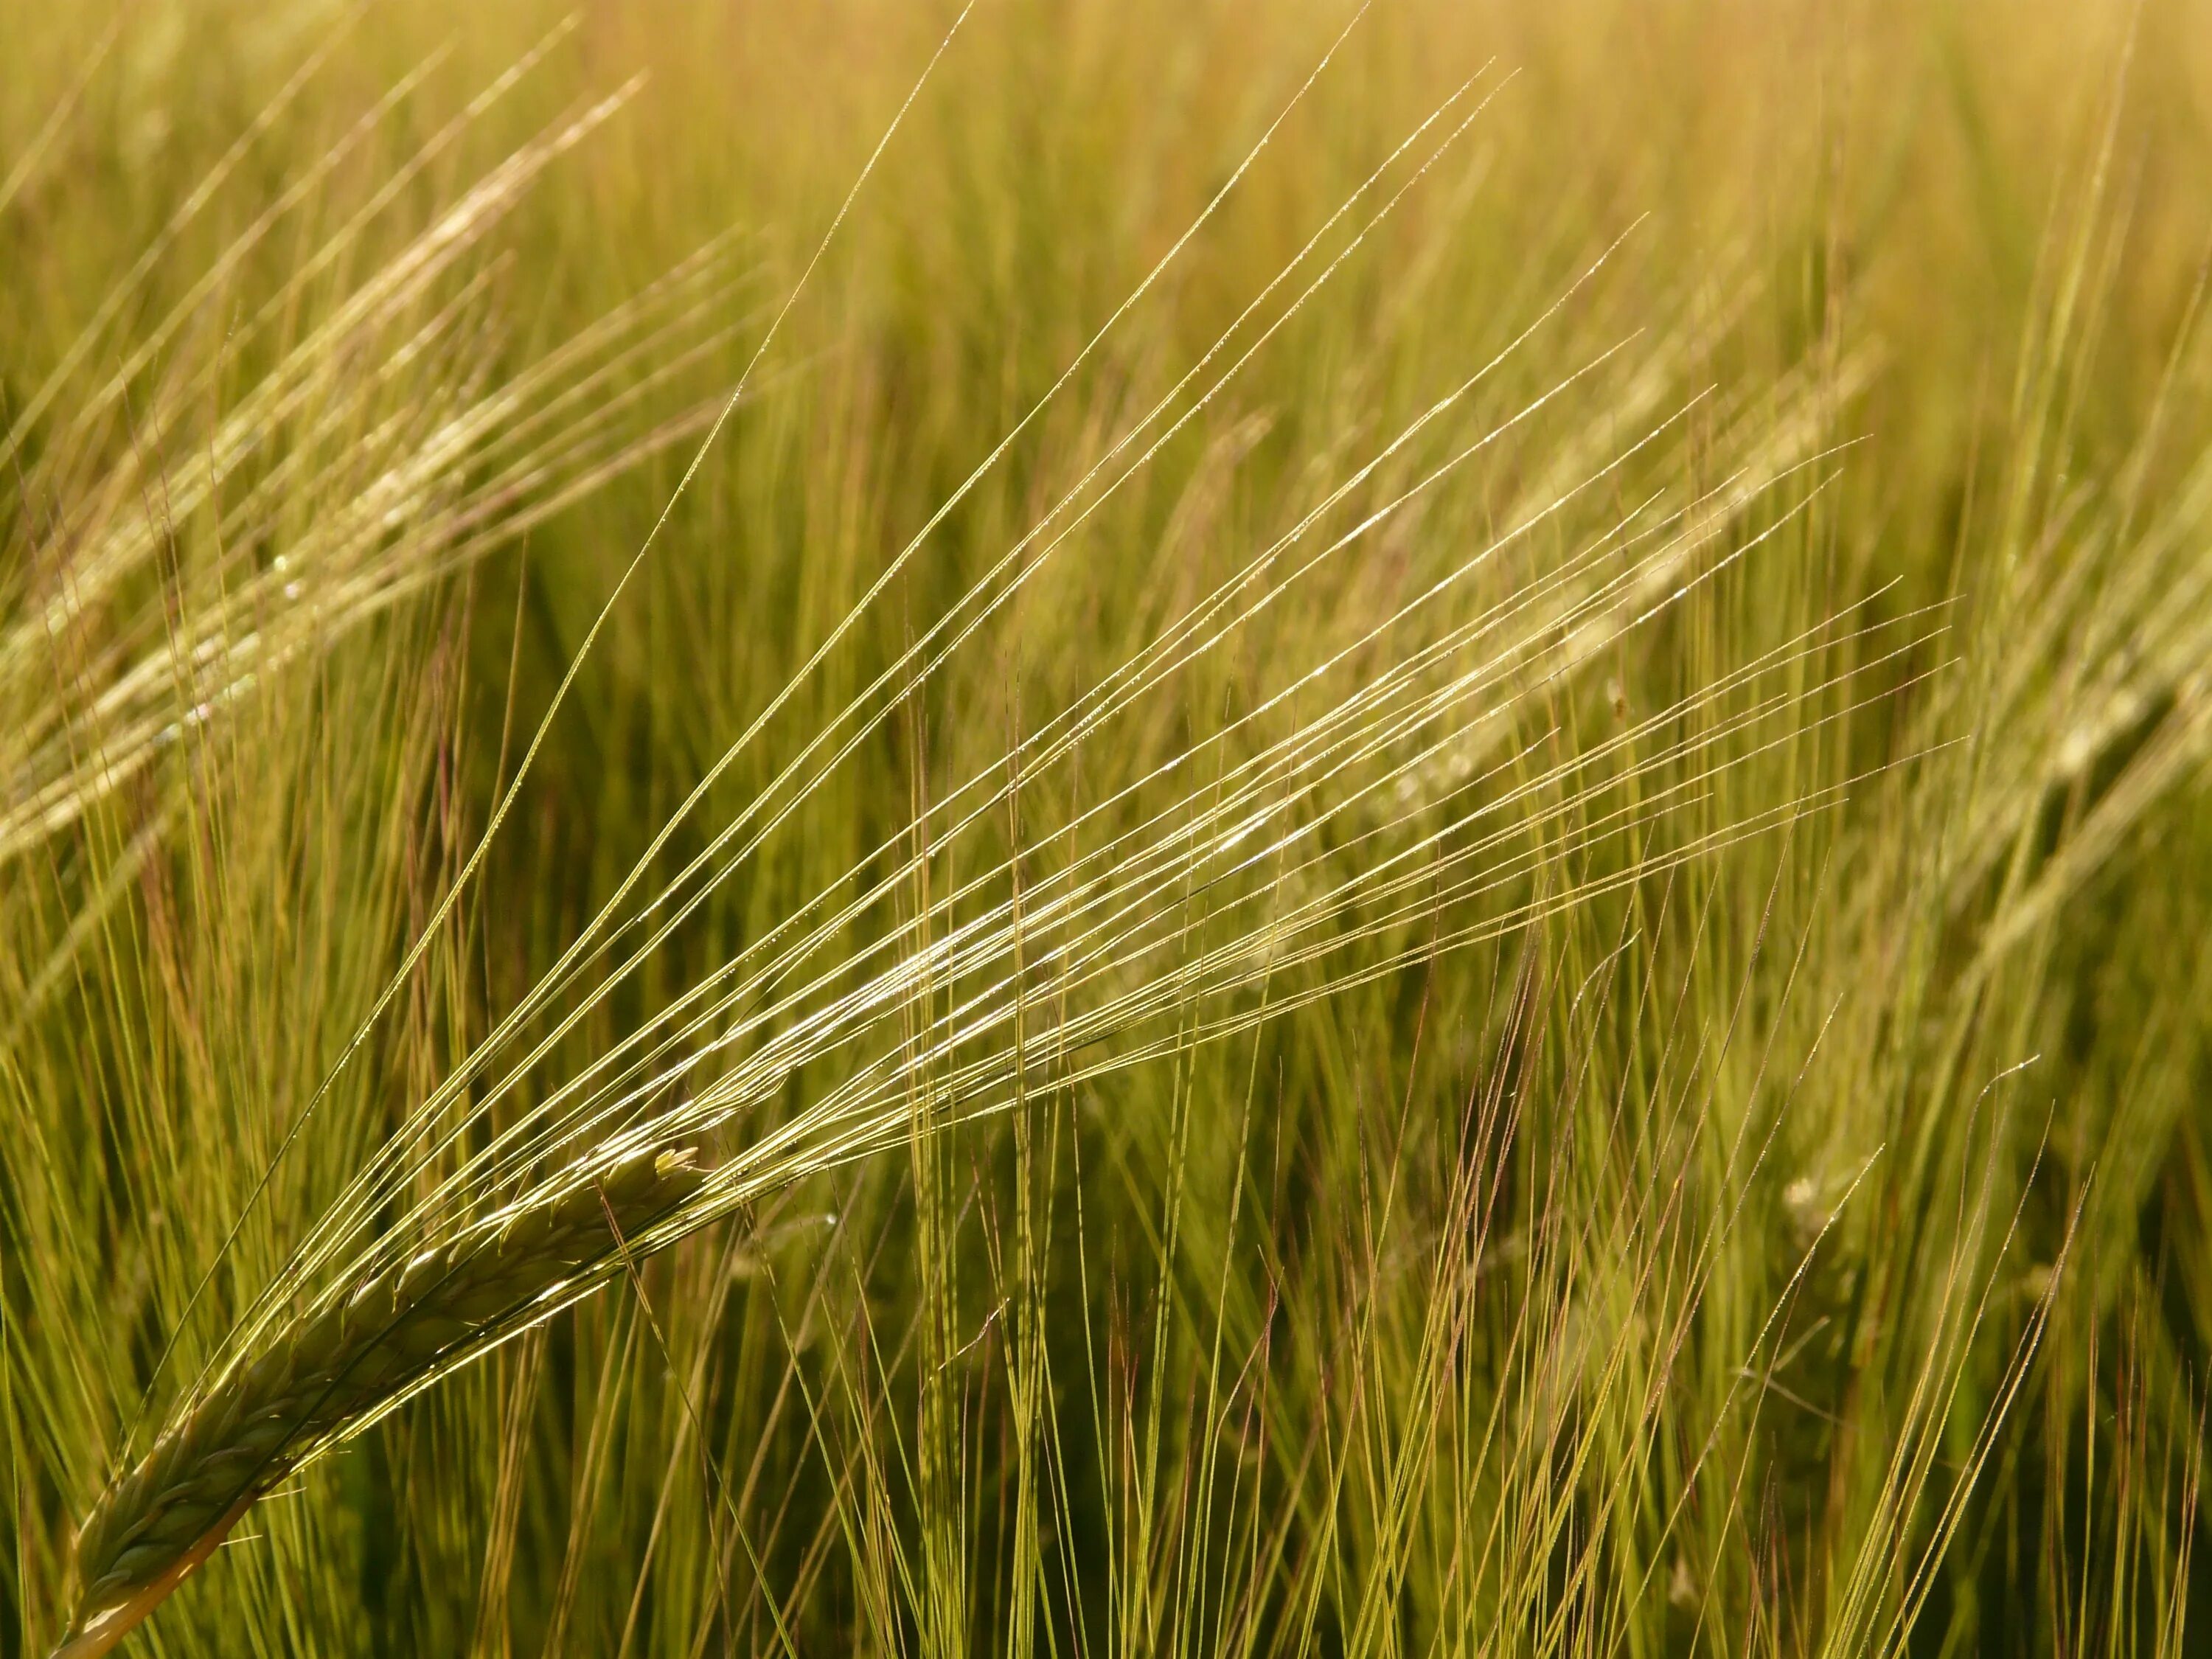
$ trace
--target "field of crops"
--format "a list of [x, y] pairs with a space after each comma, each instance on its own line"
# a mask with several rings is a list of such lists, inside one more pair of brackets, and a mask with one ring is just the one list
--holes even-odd
[[2212, 1642], [2206, 1473], [2212, 1344], [2212, 0], [4, 0], [0, 94], [0, 1656], [2172, 1656]]

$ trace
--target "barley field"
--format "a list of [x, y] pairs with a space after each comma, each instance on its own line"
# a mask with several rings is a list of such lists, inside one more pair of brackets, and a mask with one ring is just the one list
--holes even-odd
[[2208, 1651], [2212, 1191], [2212, 3], [2194, 0], [101, 0], [0, 1], [0, 1656], [2154, 1656]]

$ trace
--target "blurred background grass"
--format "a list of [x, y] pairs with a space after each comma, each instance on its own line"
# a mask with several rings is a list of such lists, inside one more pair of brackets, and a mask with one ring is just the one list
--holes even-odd
[[[1293, 523], [1398, 429], [1572, 293], [1436, 442], [1464, 442], [1607, 352], [1359, 556], [1086, 753], [1079, 792], [1092, 799], [1222, 729], [1273, 661], [1302, 660], [1444, 572], [1681, 407], [1683, 419], [1498, 568], [1493, 599], [1548, 568], [1646, 495], [1687, 501], [1742, 477], [1709, 580], [1650, 625], [1515, 706], [1516, 733], [1585, 754], [1604, 787], [1523, 810], [1555, 856], [1474, 903], [1518, 923], [1247, 1033], [811, 1182], [427, 1394], [269, 1502], [136, 1640], [149, 1652], [2085, 1652], [2193, 1650], [2203, 1381], [2212, 1339], [2212, 406], [2198, 306], [2212, 246], [2212, 16], [2197, 3], [1455, 4], [1401, 0], [1364, 15], [1223, 209], [716, 787], [709, 829], [782, 765], [1072, 484], [1409, 131], [1470, 76], [1496, 95], [1339, 277], [711, 902], [538, 1063], [526, 1091], [550, 1087], [1049, 717]], [[1230, 179], [1351, 18], [1341, 4], [985, 0], [963, 23], [629, 590], [610, 613], [465, 897], [259, 1203], [255, 1185], [448, 889], [726, 390], [951, 24], [947, 6], [222, 4], [17, 9], [0, 76], [0, 1442], [13, 1538], [0, 1565], [7, 1650], [42, 1651], [67, 1612], [68, 1539], [150, 1402], [156, 1419], [368, 1152], [545, 972], [699, 779]], [[394, 516], [379, 481], [425, 456], [446, 427], [714, 244], [696, 303], [562, 418], [606, 410], [605, 465], [437, 460]], [[1786, 666], [1784, 713], [1723, 779], [1664, 745], [1606, 749], [1641, 719], [1689, 698], [1681, 729], [1710, 730], [1753, 693], [1698, 699], [1733, 668], [1846, 617]], [[532, 137], [635, 83], [627, 100], [479, 212], [450, 222], [456, 259], [370, 325], [316, 333]], [[1711, 834], [1857, 780], [1785, 832], [1689, 856]], [[264, 447], [192, 497], [243, 408]], [[1893, 693], [1847, 712], [1836, 676], [1877, 670]], [[671, 874], [709, 832], [690, 825], [651, 856]], [[1590, 828], [1632, 798], [1662, 804], [1601, 841]]]

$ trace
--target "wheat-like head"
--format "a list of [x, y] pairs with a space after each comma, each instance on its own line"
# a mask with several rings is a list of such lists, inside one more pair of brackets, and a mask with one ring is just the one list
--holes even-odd
[[106, 1651], [210, 1553], [244, 1511], [309, 1455], [437, 1371], [508, 1332], [592, 1268], [618, 1258], [625, 1243], [696, 1193], [705, 1179], [689, 1149], [644, 1149], [561, 1191], [559, 1196], [485, 1224], [341, 1290], [285, 1328], [175, 1419], [137, 1465], [108, 1488], [86, 1519], [77, 1541], [78, 1607], [58, 1655], [82, 1659]]

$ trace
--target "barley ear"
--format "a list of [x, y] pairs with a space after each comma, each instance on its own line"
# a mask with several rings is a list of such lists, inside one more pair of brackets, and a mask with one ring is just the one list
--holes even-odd
[[497, 1224], [475, 1229], [325, 1298], [171, 1420], [140, 1463], [109, 1487], [88, 1513], [76, 1540], [77, 1610], [54, 1659], [92, 1659], [112, 1647], [212, 1552], [246, 1510], [307, 1456], [438, 1369], [459, 1363], [527, 1319], [534, 1305], [608, 1261], [624, 1241], [668, 1215], [700, 1191], [707, 1178], [690, 1148], [641, 1151]]

